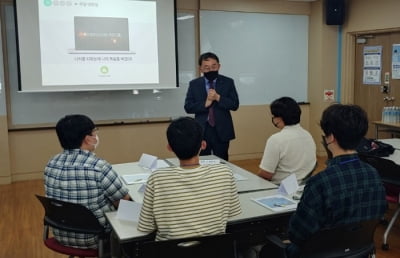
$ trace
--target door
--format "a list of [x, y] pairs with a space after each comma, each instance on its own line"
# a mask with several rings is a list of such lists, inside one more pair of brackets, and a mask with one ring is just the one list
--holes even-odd
[[[362, 35], [358, 37], [358, 42], [361, 38], [365, 39], [365, 43], [356, 43], [355, 75], [354, 94], [354, 103], [361, 106], [368, 114], [369, 121], [381, 121], [383, 107], [388, 106], [400, 106], [400, 79], [392, 79], [391, 69], [392, 61], [392, 44], [400, 44], [400, 32], [388, 32], [385, 33]], [[382, 46], [381, 65], [382, 65], [381, 74], [381, 83], [377, 85], [367, 84], [363, 84], [364, 52], [364, 46]], [[388, 93], [382, 92], [382, 85], [384, 85], [384, 77], [386, 72], [390, 72], [389, 81]], [[375, 129], [374, 125], [370, 123], [367, 137], [371, 138], [375, 138]], [[379, 134], [380, 138], [387, 138], [391, 135]], [[388, 102], [387, 99], [393, 100]]]

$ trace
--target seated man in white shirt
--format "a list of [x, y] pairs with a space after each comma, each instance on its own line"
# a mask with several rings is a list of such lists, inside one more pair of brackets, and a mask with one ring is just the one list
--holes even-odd
[[273, 125], [282, 130], [270, 136], [267, 141], [262, 159], [259, 168], [258, 175], [263, 178], [271, 181], [276, 184], [280, 184], [281, 181], [293, 173], [296, 174], [296, 177], [299, 182], [308, 176], [312, 171], [316, 164], [316, 145], [310, 133], [301, 127], [300, 123], [301, 109], [296, 101], [289, 97], [282, 97], [273, 101], [270, 106], [272, 117], [272, 121]]

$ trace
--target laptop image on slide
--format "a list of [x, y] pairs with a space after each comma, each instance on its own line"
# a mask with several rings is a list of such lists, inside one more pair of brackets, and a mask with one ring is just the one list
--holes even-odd
[[92, 17], [74, 16], [74, 32], [75, 48], [67, 50], [71, 54], [135, 54], [135, 52], [131, 51], [129, 45], [129, 29], [128, 18], [104, 17]]

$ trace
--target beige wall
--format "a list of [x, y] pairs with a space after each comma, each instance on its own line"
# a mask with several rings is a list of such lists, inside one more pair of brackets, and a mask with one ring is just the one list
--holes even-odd
[[396, 0], [350, 0], [347, 14], [348, 18], [348, 22], [344, 25], [344, 29], [348, 32], [365, 31], [385, 30], [392, 28], [399, 28], [400, 24], [399, 15], [400, 1]]
[[[137, 161], [142, 153], [148, 153], [163, 158], [173, 157], [173, 153], [168, 152], [166, 147], [167, 143], [165, 134], [168, 123], [149, 123], [151, 124], [99, 126], [100, 144], [96, 152], [97, 155], [104, 158], [112, 164]], [[14, 131], [9, 133], [11, 170], [13, 172], [9, 176], [9, 180], [14, 181], [42, 178], [43, 174], [43, 169], [47, 162], [52, 156], [61, 151], [54, 129], [40, 130]], [[232, 143], [230, 150], [231, 159], [260, 158], [264, 149], [265, 142], [269, 135], [277, 131], [271, 123], [269, 109], [267, 105], [261, 106], [243, 106], [233, 114], [237, 137]], [[308, 105], [303, 105], [302, 123], [307, 129], [308, 121]], [[10, 181], [5, 181], [2, 183], [7, 183]]]
[[10, 164], [9, 147], [9, 143], [7, 127], [7, 117], [5, 116], [0, 116], [0, 184], [7, 184], [11, 182], [11, 173]]
[[200, 0], [200, 9], [205, 10], [237, 11], [248, 12], [270, 13], [289, 14], [299, 14], [310, 15], [310, 3], [306, 2], [290, 2], [286, 0]]
[[317, 145], [317, 155], [325, 157], [326, 153], [323, 147], [320, 143], [321, 139], [321, 131], [319, 125], [319, 123], [322, 112], [331, 102], [323, 102], [323, 95], [324, 89], [332, 89], [336, 90], [337, 54], [337, 42], [338, 26], [329, 26], [325, 24], [324, 7], [323, 3], [320, 0], [312, 4], [310, 19], [309, 34], [309, 64], [308, 77], [309, 81], [308, 96], [310, 104], [310, 122], [309, 127], [311, 135], [312, 134]]

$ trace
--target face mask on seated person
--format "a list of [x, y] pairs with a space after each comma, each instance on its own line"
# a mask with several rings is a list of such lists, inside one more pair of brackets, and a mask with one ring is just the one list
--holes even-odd
[[95, 146], [94, 147], [95, 150], [98, 146], [99, 144], [99, 137], [96, 133], [95, 137], [96, 139], [96, 143], [91, 145]]
[[218, 70], [214, 71], [212, 71], [206, 72], [205, 71], [204, 76], [207, 80], [212, 81], [218, 77]]

